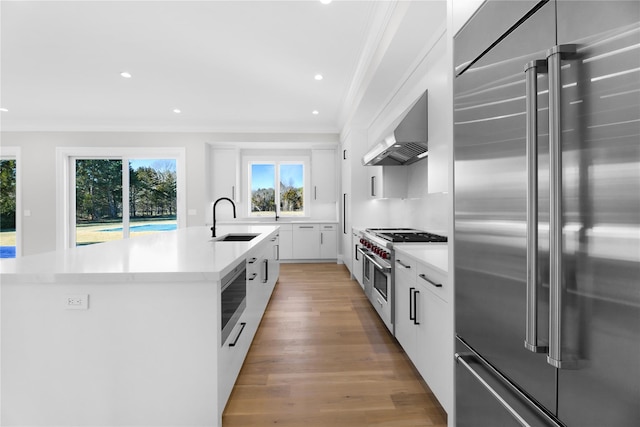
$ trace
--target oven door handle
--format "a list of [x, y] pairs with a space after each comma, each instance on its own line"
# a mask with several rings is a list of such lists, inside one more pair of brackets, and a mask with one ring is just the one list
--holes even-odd
[[392, 270], [390, 269], [392, 268], [383, 266], [380, 264], [368, 254], [367, 253], [363, 253], [363, 254], [376, 268], [384, 273], [390, 272]]

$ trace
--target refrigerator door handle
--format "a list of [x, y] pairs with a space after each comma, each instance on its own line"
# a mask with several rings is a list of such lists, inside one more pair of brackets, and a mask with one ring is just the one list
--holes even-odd
[[570, 368], [569, 363], [562, 360], [562, 323], [563, 269], [562, 260], [563, 252], [562, 241], [563, 231], [562, 186], [562, 137], [561, 114], [561, 95], [562, 87], [561, 72], [562, 60], [572, 59], [576, 53], [578, 46], [571, 44], [555, 46], [547, 52], [547, 59], [549, 79], [549, 128], [550, 198], [549, 240], [550, 262], [550, 271], [549, 284], [550, 288], [549, 327], [549, 352], [547, 358], [548, 363], [557, 368]]
[[465, 355], [457, 353], [456, 352], [455, 357], [456, 362], [463, 366], [495, 399], [499, 402], [501, 406], [505, 408], [509, 413], [521, 426], [526, 427], [531, 427], [518, 413], [515, 409], [514, 409], [483, 379], [481, 375], [476, 372], [464, 359]]
[[536, 60], [527, 63], [524, 69], [526, 82], [526, 146], [527, 180], [527, 202], [526, 207], [527, 225], [526, 252], [527, 268], [526, 291], [526, 325], [524, 347], [533, 353], [545, 353], [549, 350], [547, 345], [540, 345], [538, 337], [538, 122], [537, 118], [538, 110], [538, 87], [537, 83], [538, 75], [547, 72], [547, 60]]

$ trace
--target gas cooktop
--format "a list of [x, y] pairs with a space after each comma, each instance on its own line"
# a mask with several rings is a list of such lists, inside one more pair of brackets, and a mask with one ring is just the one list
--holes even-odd
[[394, 243], [423, 243], [421, 242], [429, 243], [433, 242], [434, 243], [446, 242], [448, 241], [447, 237], [415, 229], [397, 228], [369, 228], [365, 231], [372, 233], [378, 237]]

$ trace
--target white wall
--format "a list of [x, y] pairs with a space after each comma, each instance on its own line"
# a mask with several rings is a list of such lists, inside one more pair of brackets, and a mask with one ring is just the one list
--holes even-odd
[[[56, 229], [60, 224], [56, 224], [56, 204], [60, 202], [56, 193], [56, 180], [57, 176], [56, 147], [175, 147], [184, 148], [186, 152], [186, 184], [187, 210], [190, 212], [186, 219], [186, 226], [201, 226], [209, 216], [204, 210], [210, 204], [206, 182], [207, 178], [208, 156], [206, 149], [207, 143], [224, 142], [232, 144], [242, 144], [247, 142], [262, 145], [266, 148], [279, 143], [337, 143], [337, 134], [279, 134], [181, 133], [113, 132], [1, 132], [0, 143], [3, 147], [21, 147], [21, 152], [22, 248], [22, 256], [56, 250]], [[333, 203], [331, 207], [318, 207], [316, 214], [324, 217], [330, 215], [335, 219], [335, 207]], [[29, 212], [30, 216], [24, 216], [25, 211]]]
[[[190, 133], [129, 133], [107, 132], [2, 132], [2, 146], [21, 146], [22, 188], [22, 233], [23, 255], [27, 255], [56, 250], [56, 240], [56, 204], [60, 202], [56, 193], [56, 147], [182, 147], [186, 149], [187, 209], [201, 212], [203, 204], [205, 178], [204, 145], [206, 138], [204, 134]], [[186, 226], [203, 225], [201, 214], [187, 217]], [[31, 216], [24, 216], [25, 211], [29, 211]]]

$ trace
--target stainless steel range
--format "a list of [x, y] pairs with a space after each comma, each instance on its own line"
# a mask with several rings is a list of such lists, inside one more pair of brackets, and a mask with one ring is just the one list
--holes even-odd
[[447, 237], [434, 234], [419, 230], [402, 228], [369, 228], [360, 233], [359, 244], [356, 249], [362, 256], [363, 281], [364, 291], [373, 306], [391, 333], [395, 333], [394, 328], [395, 310], [393, 298], [395, 287], [395, 276], [394, 271], [395, 257], [394, 244], [431, 243], [447, 243]]

